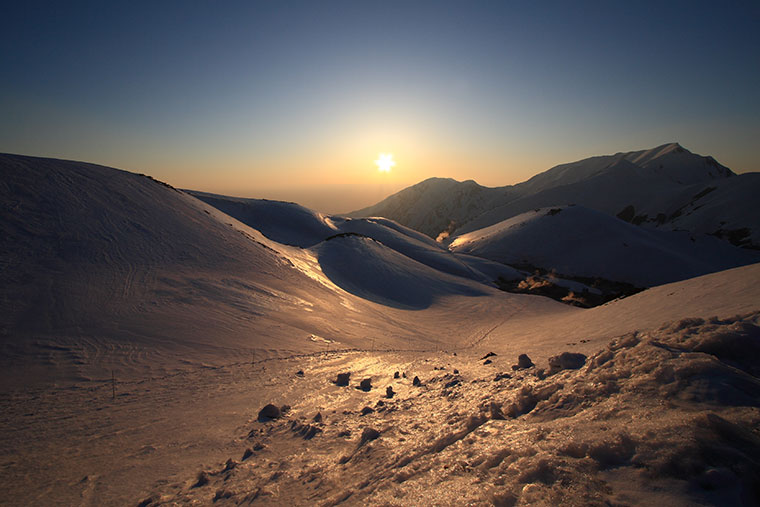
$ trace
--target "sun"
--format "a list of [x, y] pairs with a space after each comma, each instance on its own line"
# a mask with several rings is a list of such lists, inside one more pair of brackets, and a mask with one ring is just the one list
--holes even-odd
[[391, 168], [395, 166], [396, 164], [391, 153], [380, 153], [377, 160], [375, 160], [375, 164], [378, 166], [378, 170], [381, 172], [387, 173], [391, 171]]

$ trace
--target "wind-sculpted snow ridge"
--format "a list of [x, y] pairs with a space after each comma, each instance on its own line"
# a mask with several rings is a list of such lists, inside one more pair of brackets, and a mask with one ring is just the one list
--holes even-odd
[[447, 275], [401, 254], [372, 238], [353, 232], [347, 232], [331, 237], [313, 249], [317, 255], [322, 272], [335, 284], [350, 293], [384, 305], [408, 309], [423, 309], [429, 307], [435, 299], [451, 294], [458, 294], [472, 296], [487, 295], [488, 288], [465, 279]]
[[237, 198], [194, 191], [188, 191], [188, 193], [257, 230], [269, 238], [283, 244], [304, 247], [312, 246], [329, 236], [336, 233], [336, 228], [329, 218], [321, 214], [294, 203], [261, 199], [253, 199]]
[[652, 286], [677, 281], [760, 261], [760, 254], [750, 250], [737, 248], [713, 237], [682, 232], [651, 230], [637, 227], [609, 215], [580, 206], [564, 206], [533, 210], [480, 230], [455, 237], [449, 245], [451, 251], [474, 255], [514, 266], [529, 265], [565, 275], [600, 278], [642, 286]]
[[[264, 234], [268, 238], [281, 243], [307, 248], [311, 247], [330, 237], [343, 233], [357, 233], [373, 239], [411, 259], [443, 272], [491, 284], [496, 277], [491, 275], [493, 268], [484, 265], [489, 273], [485, 274], [472, 267], [473, 262], [466, 262], [449, 252], [445, 247], [419, 232], [382, 217], [354, 219], [335, 216], [325, 216], [293, 203], [255, 199], [245, 199], [191, 192], [191, 194]], [[510, 268], [503, 268], [497, 271], [502, 272]]]
[[[760, 312], [729, 318], [694, 318], [672, 322], [650, 331], [635, 331], [612, 341], [588, 357], [578, 353], [559, 354], [547, 364], [513, 366], [517, 357], [491, 356], [492, 364], [484, 365], [475, 358], [443, 354], [410, 361], [393, 354], [355, 359], [342, 364], [308, 366], [298, 374], [314, 388], [306, 398], [288, 399], [289, 411], [277, 419], [260, 423], [253, 417], [237, 431], [238, 452], [169, 487], [160, 487], [140, 499], [144, 505], [260, 503], [266, 505], [462, 505], [613, 505], [624, 504], [695, 505], [756, 505], [760, 500], [760, 368]], [[371, 375], [373, 388], [368, 391], [338, 386], [328, 380], [348, 368], [357, 379]], [[385, 396], [387, 386], [392, 387], [393, 396]]]

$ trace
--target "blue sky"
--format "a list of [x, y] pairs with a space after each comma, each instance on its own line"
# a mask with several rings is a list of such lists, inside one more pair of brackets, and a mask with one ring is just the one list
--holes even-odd
[[[737, 172], [760, 171], [760, 156], [755, 148], [760, 130], [760, 4], [756, 2], [178, 2], [6, 2], [0, 12], [0, 151], [89, 161], [147, 173], [180, 187], [246, 196], [294, 199], [319, 208], [315, 196], [330, 194], [328, 211], [347, 211], [401, 187], [432, 176], [472, 179], [489, 186], [516, 183], [552, 166], [590, 156], [646, 148], [676, 140], [694, 152], [712, 155]], [[379, 152], [393, 152], [398, 165], [387, 175], [379, 175], [372, 162]]]

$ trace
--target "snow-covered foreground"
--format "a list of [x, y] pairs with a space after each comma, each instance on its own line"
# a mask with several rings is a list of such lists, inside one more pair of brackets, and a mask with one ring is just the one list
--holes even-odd
[[[312, 227], [272, 227], [287, 246], [189, 195], [139, 175], [88, 164], [2, 155], [0, 273], [0, 380], [0, 503], [12, 505], [235, 504], [458, 504], [717, 503], [758, 503], [758, 476], [760, 263], [662, 286], [586, 311], [541, 297], [503, 293], [485, 282], [502, 268], [486, 260], [449, 252], [413, 231], [383, 219], [335, 221], [293, 205], [277, 204], [279, 211]], [[272, 421], [258, 420], [259, 409], [270, 403], [291, 408]], [[512, 370], [520, 354], [528, 354], [536, 366]], [[348, 387], [334, 384], [337, 374], [352, 373]], [[371, 389], [356, 389], [368, 377]]]
[[[2, 448], [16, 450], [12, 456], [4, 454], [4, 503], [32, 505], [176, 504], [361, 505], [530, 505], [585, 504], [752, 505], [760, 501], [760, 436], [760, 382], [757, 364], [760, 312], [737, 318], [676, 321], [653, 330], [627, 334], [594, 353], [580, 342], [558, 345], [556, 351], [583, 351], [589, 356], [583, 367], [546, 375], [547, 362], [536, 360], [537, 367], [513, 371], [516, 357], [498, 353], [487, 365], [472, 351], [335, 353], [201, 370], [145, 382], [119, 384], [115, 401], [108, 386], [4, 397]], [[268, 403], [291, 406], [280, 419], [258, 420], [257, 411]], [[351, 372], [350, 386], [342, 387], [331, 382], [342, 372]], [[372, 378], [369, 392], [356, 387], [364, 378]]]
[[[613, 502], [628, 504], [751, 504], [759, 502], [760, 384], [757, 360], [760, 356], [759, 265], [755, 265], [664, 286], [589, 311], [563, 306], [540, 317], [508, 317], [464, 341], [442, 327], [435, 340], [414, 350], [392, 350], [378, 342], [375, 350], [335, 352], [187, 370], [179, 374], [117, 384], [115, 401], [108, 383], [56, 390], [33, 389], [2, 394], [4, 503], [37, 505], [158, 504], [259, 503], [428, 505], [433, 490], [436, 504], [579, 504]], [[588, 357], [581, 368], [548, 374], [550, 357], [564, 352], [582, 353]], [[292, 406], [283, 418], [262, 422], [256, 416], [267, 403]], [[527, 353], [537, 367], [513, 371], [520, 353]], [[350, 386], [342, 387], [331, 382], [342, 372], [351, 372]], [[356, 389], [364, 378], [372, 378], [371, 391]], [[490, 365], [481, 359], [491, 350]], [[479, 322], [461, 316], [475, 328]], [[415, 312], [422, 323], [427, 313]]]

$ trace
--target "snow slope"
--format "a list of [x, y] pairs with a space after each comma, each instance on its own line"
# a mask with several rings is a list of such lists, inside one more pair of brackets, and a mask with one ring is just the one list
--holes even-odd
[[455, 278], [405, 256], [369, 237], [349, 233], [330, 238], [315, 248], [322, 271], [335, 283], [348, 292], [385, 305], [409, 309], [423, 309], [429, 307], [437, 295], [457, 293], [470, 296], [484, 296], [488, 293], [478, 284]]
[[[398, 305], [386, 297], [385, 279], [363, 278], [364, 287], [356, 284], [361, 259], [352, 259], [351, 272], [345, 273], [347, 263], [336, 263], [338, 241], [312, 251], [280, 244], [196, 198], [141, 175], [85, 163], [2, 154], [0, 158], [0, 200], [3, 209], [0, 224], [0, 343], [4, 387], [35, 383], [68, 385], [74, 383], [106, 380], [112, 373], [121, 378], [144, 378], [208, 364], [296, 354], [323, 349], [328, 342], [334, 348], [358, 347], [367, 341], [367, 329], [390, 343], [443, 338], [427, 333], [444, 321], [453, 329], [467, 328], [449, 308], [457, 303], [484, 317], [484, 326], [497, 317], [488, 314], [510, 296], [472, 281], [489, 279], [420, 234], [384, 220], [346, 222], [347, 229], [371, 233], [399, 249], [401, 254], [379, 244], [359, 253], [373, 256], [373, 270], [403, 274], [394, 288], [405, 298]], [[270, 234], [302, 243], [321, 232], [339, 232], [329, 220], [296, 205], [268, 202], [257, 208]], [[432, 317], [419, 323], [405, 308], [428, 308]], [[490, 295], [478, 303], [461, 302], [481, 293]], [[469, 276], [457, 281], [436, 269]], [[295, 216], [308, 226], [287, 223]]]
[[[756, 486], [760, 468], [756, 455], [760, 449], [757, 358], [760, 335], [760, 264], [658, 287], [590, 311], [559, 305], [532, 316], [512, 312], [472, 342], [459, 342], [443, 321], [438, 328], [458, 354], [438, 351], [440, 344], [431, 341], [416, 350], [337, 352], [190, 370], [183, 374], [117, 385], [117, 399], [111, 400], [110, 386], [1, 395], [0, 458], [4, 464], [4, 497], [25, 505], [72, 504], [266, 504], [429, 504], [432, 493], [439, 503], [483, 505], [584, 504], [753, 505], [760, 499]], [[589, 356], [582, 367], [543, 377], [549, 358], [567, 350]], [[257, 412], [267, 403], [292, 406], [282, 419], [258, 421]], [[525, 352], [537, 367], [514, 371], [510, 367]], [[340, 387], [331, 382], [340, 372], [351, 372], [350, 387]], [[367, 377], [373, 386], [369, 392], [355, 388]], [[468, 312], [468, 325], [477, 327], [482, 320]], [[378, 430], [376, 438], [362, 438], [367, 428]], [[478, 359], [494, 350], [490, 365]], [[420, 323], [430, 315], [417, 310]]]
[[382, 217], [355, 219], [336, 216], [325, 216], [296, 204], [276, 201], [253, 199], [245, 199], [191, 192], [195, 196], [251, 227], [262, 232], [267, 237], [278, 242], [305, 248], [312, 247], [322, 241], [337, 234], [354, 233], [369, 237], [414, 260], [443, 272], [490, 283], [495, 277], [480, 272], [450, 253], [445, 247], [419, 232]]
[[335, 227], [327, 217], [294, 203], [261, 199], [249, 199], [224, 196], [195, 191], [186, 191], [191, 195], [211, 205], [223, 212], [256, 229], [269, 238], [280, 243], [302, 247], [312, 246], [327, 237], [337, 232]]
[[760, 254], [735, 247], [714, 237], [680, 232], [649, 230], [632, 225], [609, 215], [580, 206], [565, 206], [556, 208], [542, 208], [524, 213], [480, 230], [455, 237], [448, 247], [454, 252], [470, 254], [510, 265], [528, 264], [565, 275], [596, 277], [642, 286], [653, 286], [760, 261]]

